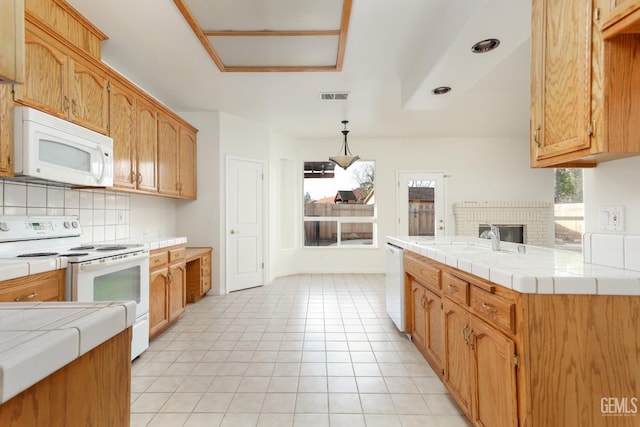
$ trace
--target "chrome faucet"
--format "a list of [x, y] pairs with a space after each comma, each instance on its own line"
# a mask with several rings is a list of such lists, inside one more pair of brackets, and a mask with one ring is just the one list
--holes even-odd
[[491, 239], [491, 246], [493, 251], [500, 251], [500, 234], [499, 227], [495, 226], [496, 225], [489, 224], [490, 230], [481, 233], [480, 238]]

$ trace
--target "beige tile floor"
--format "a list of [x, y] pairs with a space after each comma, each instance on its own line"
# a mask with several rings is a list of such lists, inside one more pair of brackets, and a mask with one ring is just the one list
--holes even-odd
[[470, 425], [462, 415], [429, 365], [403, 334], [399, 333], [386, 314], [384, 295], [384, 275], [297, 275], [277, 279], [271, 284], [222, 296], [208, 296], [188, 306], [186, 312], [178, 322], [151, 343], [150, 348], [132, 365], [132, 385], [131, 426], [168, 427], [244, 427], [339, 426], [358, 427], [466, 427]]

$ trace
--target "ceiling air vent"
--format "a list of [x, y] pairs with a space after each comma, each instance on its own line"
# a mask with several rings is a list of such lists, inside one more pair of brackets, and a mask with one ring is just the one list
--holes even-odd
[[349, 93], [350, 92], [325, 92], [320, 94], [321, 98], [321, 100], [347, 100]]

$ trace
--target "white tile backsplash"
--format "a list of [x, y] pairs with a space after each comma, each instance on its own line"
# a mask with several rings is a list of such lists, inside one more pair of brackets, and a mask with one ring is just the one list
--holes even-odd
[[55, 186], [0, 180], [0, 215], [27, 215], [50, 216], [71, 215], [79, 218], [83, 230], [82, 243], [100, 242], [110, 240], [130, 238], [130, 195], [118, 193], [102, 189], [90, 190], [77, 190]]
[[83, 190], [81, 190], [80, 193], [79, 197], [79, 201], [80, 203], [79, 208], [84, 209], [93, 209], [93, 196], [92, 192]]
[[27, 184], [27, 202], [26, 204], [27, 208], [35, 207], [40, 208], [45, 208], [47, 204], [47, 188], [41, 185], [37, 185]]
[[49, 188], [47, 191], [47, 208], [64, 208], [65, 200], [65, 190], [61, 188]]
[[26, 185], [22, 183], [7, 183], [6, 181], [3, 187], [4, 193], [3, 207], [20, 207], [24, 208], [26, 213], [27, 200], [26, 191]]
[[591, 263], [594, 264], [620, 268], [624, 268], [624, 236], [616, 234], [593, 234], [591, 237]]
[[626, 268], [628, 269], [640, 271], [640, 236], [635, 236], [629, 235], [625, 236], [624, 243], [624, 250], [625, 256], [624, 263]]
[[640, 271], [640, 235], [609, 234], [597, 233], [589, 233], [589, 238], [584, 237], [583, 244], [583, 256], [584, 262], [603, 266], [628, 269], [626, 270]]

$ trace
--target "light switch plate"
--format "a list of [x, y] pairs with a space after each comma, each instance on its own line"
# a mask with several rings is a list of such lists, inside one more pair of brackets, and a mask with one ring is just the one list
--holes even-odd
[[624, 231], [624, 207], [599, 207], [599, 218], [600, 230], [605, 231]]

